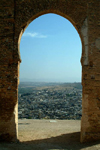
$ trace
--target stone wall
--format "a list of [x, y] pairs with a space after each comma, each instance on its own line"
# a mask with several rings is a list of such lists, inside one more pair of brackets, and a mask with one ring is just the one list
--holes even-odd
[[99, 68], [100, 60], [100, 0], [42, 0], [2, 0], [0, 3], [0, 140], [4, 141], [16, 141], [18, 138], [18, 128], [17, 130], [18, 122], [18, 95], [19, 73], [19, 66], [21, 61], [20, 56], [20, 52], [19, 48], [21, 36], [26, 28], [33, 20], [41, 15], [49, 13], [54, 13], [62, 16], [69, 20], [74, 26], [78, 32], [80, 36], [82, 43], [82, 55], [81, 59], [82, 69], [82, 80], [83, 90], [82, 109], [83, 107], [81, 126], [81, 142], [89, 141], [94, 140], [100, 139], [100, 66]]

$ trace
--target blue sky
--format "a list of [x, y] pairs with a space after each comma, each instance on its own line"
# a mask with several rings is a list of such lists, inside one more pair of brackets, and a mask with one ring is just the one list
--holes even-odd
[[80, 62], [82, 50], [82, 46], [80, 38], [78, 33], [73, 25], [66, 19], [65, 18], [55, 14], [46, 14], [39, 17], [32, 21], [26, 29], [22, 36], [20, 44], [20, 51], [22, 62], [20, 65], [20, 80], [28, 80], [32, 81], [59, 82], [81, 82], [81, 64]]

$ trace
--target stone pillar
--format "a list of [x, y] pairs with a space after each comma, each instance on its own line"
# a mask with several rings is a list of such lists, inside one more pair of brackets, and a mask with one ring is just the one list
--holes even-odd
[[86, 43], [85, 49], [85, 53], [84, 58], [86, 61], [84, 61], [82, 65], [83, 65], [82, 78], [83, 90], [82, 109], [82, 117], [81, 126], [82, 124], [81, 131], [81, 142], [85, 142], [95, 140], [100, 139], [100, 1], [94, 2], [96, 1], [91, 0], [90, 1], [88, 4], [88, 8], [87, 27], [87, 32], [85, 27], [85, 31], [88, 33], [87, 42], [86, 41], [86, 33], [84, 36], [84, 43]]
[[18, 105], [17, 104], [17, 90], [18, 86], [17, 85], [18, 63], [14, 61], [13, 54], [14, 56], [14, 0], [7, 1], [3, 0], [1, 1], [0, 2], [0, 11], [1, 9], [0, 16], [0, 141], [16, 141], [17, 137], [17, 117], [18, 115], [17, 110]]

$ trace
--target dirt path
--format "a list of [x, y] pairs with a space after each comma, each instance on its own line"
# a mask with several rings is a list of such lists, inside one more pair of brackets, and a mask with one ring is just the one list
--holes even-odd
[[80, 141], [80, 121], [68, 120], [35, 120], [29, 119], [31, 120], [24, 119], [23, 120], [19, 120], [19, 143], [8, 143], [10, 144], [5, 143], [1, 143], [0, 146], [0, 150], [100, 150], [100, 146], [99, 142], [81, 144]]

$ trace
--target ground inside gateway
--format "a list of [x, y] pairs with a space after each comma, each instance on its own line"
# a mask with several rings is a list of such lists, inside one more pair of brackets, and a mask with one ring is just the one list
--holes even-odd
[[19, 142], [17, 143], [0, 143], [0, 150], [100, 150], [100, 141], [88, 143], [80, 143], [80, 133], [81, 121], [79, 120], [43, 120], [25, 119], [19, 119], [18, 127], [19, 133], [18, 132], [19, 138], [18, 136]]

